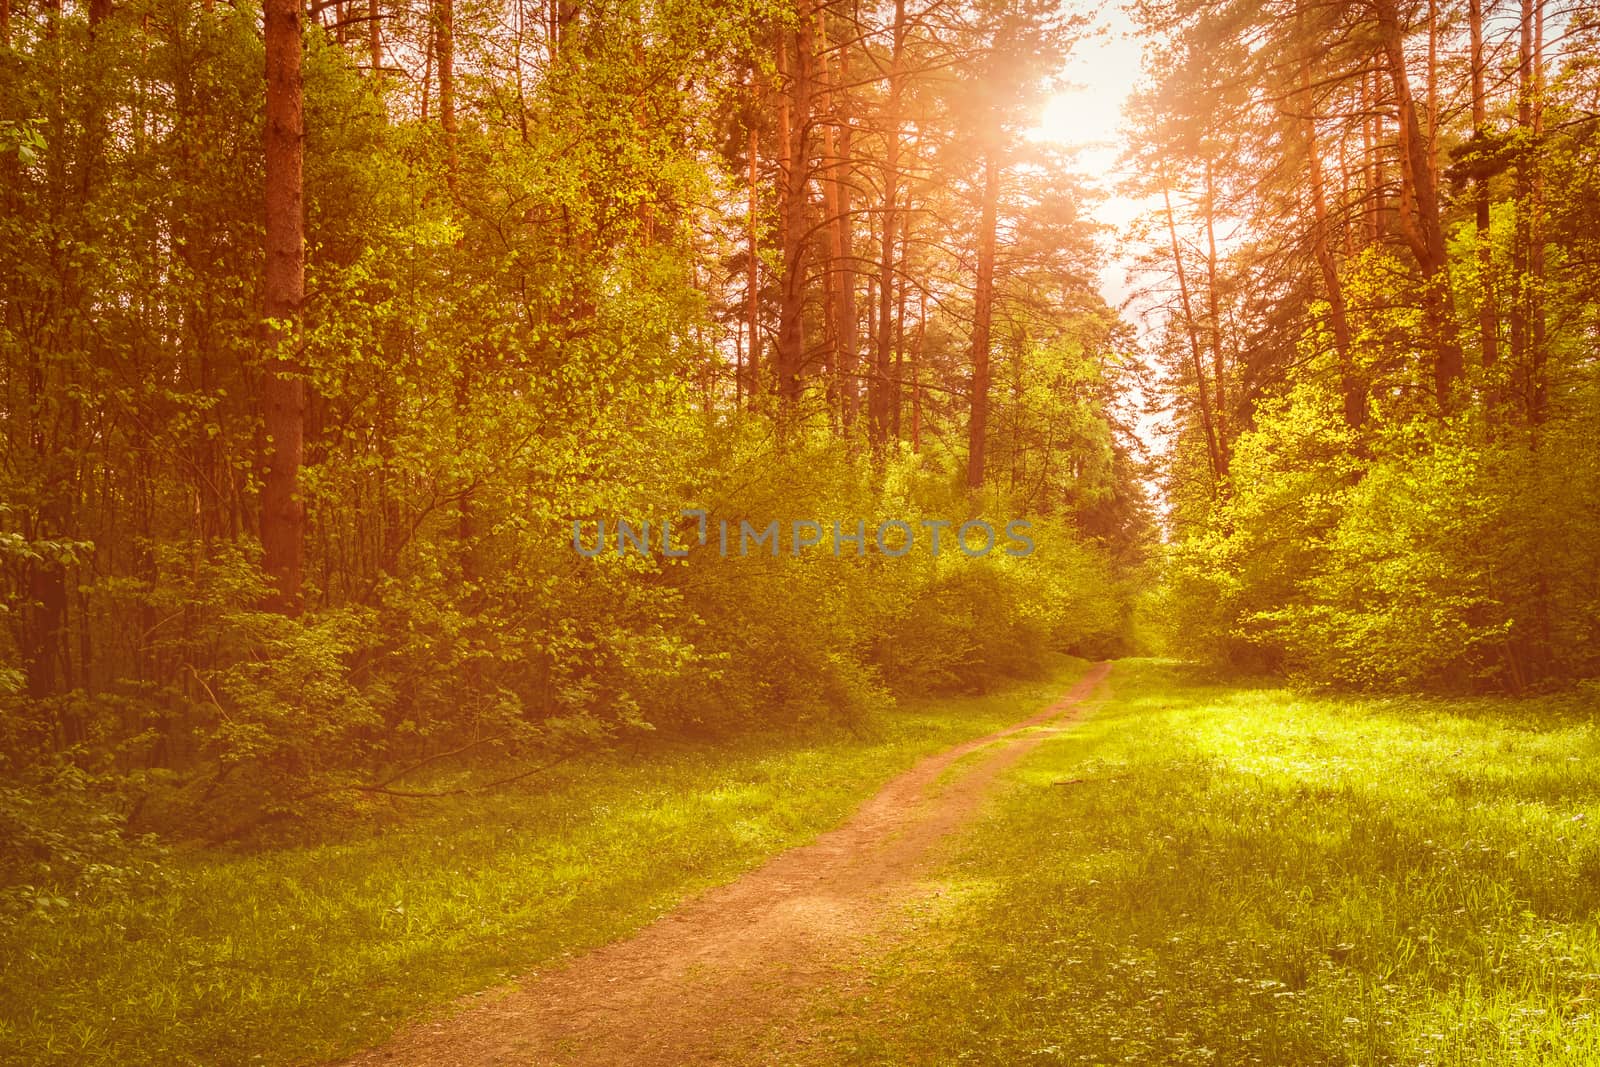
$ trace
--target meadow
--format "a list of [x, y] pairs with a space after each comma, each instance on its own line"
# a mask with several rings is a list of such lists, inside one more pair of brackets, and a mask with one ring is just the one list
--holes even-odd
[[913, 936], [875, 961], [848, 991], [819, 999], [804, 1044], [785, 1034], [762, 1058], [765, 1062], [835, 1064], [1028, 1063], [1586, 1065], [1600, 1062], [1600, 741], [1593, 695], [1518, 700], [1346, 697], [1202, 680], [1189, 668], [1149, 660], [1119, 662], [1098, 713], [1050, 742], [1016, 772], [1014, 786], [962, 843], [945, 876], [957, 904], [933, 912]]

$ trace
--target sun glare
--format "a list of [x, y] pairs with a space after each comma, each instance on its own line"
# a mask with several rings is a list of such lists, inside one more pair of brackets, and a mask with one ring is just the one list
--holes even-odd
[[1115, 136], [1115, 106], [1109, 117], [1102, 108], [1104, 101], [1095, 99], [1100, 95], [1091, 88], [1069, 88], [1053, 95], [1046, 104], [1040, 117], [1036, 135], [1042, 139], [1077, 148], [1101, 147]]

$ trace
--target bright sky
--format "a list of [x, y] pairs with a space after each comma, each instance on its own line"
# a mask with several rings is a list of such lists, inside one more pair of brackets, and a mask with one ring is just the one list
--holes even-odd
[[[1105, 0], [1095, 17], [1098, 32], [1078, 45], [1061, 77], [1065, 87], [1047, 103], [1034, 135], [1078, 149], [1078, 168], [1096, 180], [1109, 196], [1095, 209], [1095, 218], [1119, 231], [1109, 237], [1109, 255], [1099, 278], [1102, 297], [1113, 307], [1120, 307], [1131, 293], [1128, 276], [1131, 258], [1120, 254], [1126, 227], [1140, 215], [1157, 207], [1157, 201], [1131, 198], [1115, 193], [1115, 187], [1127, 173], [1118, 160], [1124, 146], [1122, 109], [1140, 77], [1142, 49], [1120, 0]], [[1164, 415], [1151, 411], [1138, 416], [1137, 434], [1154, 452], [1163, 450], [1166, 427]], [[1141, 332], [1146, 326], [1137, 308], [1131, 308], [1129, 318]], [[1153, 499], [1160, 499], [1159, 489], [1151, 485]]]
[[[1078, 45], [1061, 76], [1065, 86], [1045, 106], [1034, 135], [1077, 148], [1079, 165], [1084, 173], [1096, 177], [1111, 197], [1094, 212], [1099, 221], [1121, 229], [1151, 205], [1114, 194], [1112, 190], [1124, 173], [1117, 162], [1122, 149], [1123, 107], [1141, 72], [1141, 46], [1133, 34], [1133, 24], [1117, 0], [1107, 0], [1095, 17], [1098, 32]], [[1128, 296], [1127, 263], [1115, 254], [1115, 243], [1112, 256], [1100, 278], [1102, 295], [1115, 307]]]

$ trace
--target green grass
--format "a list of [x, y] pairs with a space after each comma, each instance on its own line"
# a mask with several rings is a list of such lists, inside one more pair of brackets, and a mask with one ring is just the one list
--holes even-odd
[[344, 841], [244, 855], [193, 852], [179, 859], [177, 887], [160, 895], [78, 904], [50, 921], [30, 919], [0, 934], [0, 1062], [35, 1064], [264, 1064], [314, 1062], [378, 1041], [409, 1017], [554, 958], [623, 936], [703, 886], [725, 880], [839, 822], [856, 803], [917, 757], [1020, 718], [1055, 696], [1084, 669], [1082, 661], [1061, 661], [1050, 679], [1019, 685], [987, 697], [917, 703], [873, 724], [869, 736], [813, 731], [809, 738], [754, 737], [730, 745], [683, 747], [636, 760], [620, 756], [553, 769], [539, 787], [436, 804], [384, 833], [346, 834]]
[[1112, 675], [1113, 700], [1075, 731], [1050, 741], [1016, 772], [1016, 784], [963, 841], [948, 874], [956, 899], [869, 967], [858, 985], [818, 1000], [805, 1041], [774, 1040], [760, 1062], [839, 1064], [1600, 1064], [1600, 709], [1577, 700], [1392, 700], [1305, 696], [1282, 690], [1202, 685], [1169, 664], [1124, 661]]

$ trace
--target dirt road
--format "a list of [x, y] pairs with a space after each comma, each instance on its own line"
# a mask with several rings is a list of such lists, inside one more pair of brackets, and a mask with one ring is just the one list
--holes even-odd
[[740, 879], [697, 896], [634, 935], [475, 999], [457, 1014], [403, 1031], [390, 1042], [348, 1061], [351, 1067], [532, 1065], [570, 1067], [637, 1065], [641, 1067], [739, 1063], [736, 1050], [801, 1007], [808, 993], [859, 958], [868, 939], [891, 933], [906, 904], [935, 890], [928, 878], [938, 858], [937, 846], [975, 815], [1000, 774], [1049, 737], [1049, 729], [1070, 719], [1111, 669], [1099, 663], [1053, 705], [1013, 726], [925, 758], [869, 799], [848, 821], [810, 845], [784, 852]]

